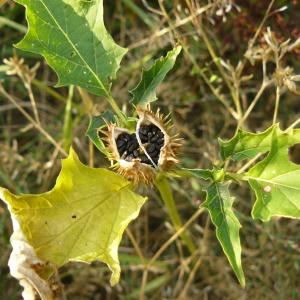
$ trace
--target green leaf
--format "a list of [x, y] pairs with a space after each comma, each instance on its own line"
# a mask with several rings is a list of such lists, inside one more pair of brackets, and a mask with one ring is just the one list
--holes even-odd
[[134, 89], [130, 91], [133, 97], [130, 101], [135, 105], [139, 105], [143, 107], [152, 102], [157, 101], [156, 90], [159, 85], [164, 79], [168, 72], [174, 67], [177, 57], [181, 51], [182, 47], [178, 46], [167, 53], [166, 57], [161, 57], [160, 59], [156, 60], [154, 64], [147, 70], [143, 70], [142, 78], [138, 85]]
[[213, 170], [207, 169], [192, 169], [182, 168], [181, 170], [185, 171], [189, 174], [197, 178], [204, 180], [213, 180], [214, 176], [213, 175]]
[[207, 208], [211, 217], [212, 221], [216, 228], [216, 234], [224, 252], [228, 259], [232, 268], [234, 271], [241, 285], [245, 287], [245, 279], [242, 267], [241, 260], [241, 247], [239, 234], [239, 230], [241, 226], [237, 218], [233, 212], [232, 207], [234, 199], [230, 195], [228, 187], [228, 184], [220, 183], [214, 183], [207, 188], [207, 196], [206, 200], [202, 205]]
[[300, 166], [289, 161], [288, 154], [288, 147], [289, 147], [300, 142], [300, 129], [291, 130], [288, 132], [283, 132], [279, 130], [273, 131], [271, 142], [271, 150], [267, 157], [249, 170], [245, 177], [249, 182], [256, 195], [256, 201], [252, 210], [252, 217], [264, 221], [269, 221], [272, 216], [279, 216], [295, 218], [300, 218]]
[[43, 55], [49, 64], [56, 72], [58, 76], [58, 81], [57, 86], [70, 85], [77, 85], [82, 87], [94, 94], [107, 96], [110, 92], [110, 81], [115, 77], [121, 61], [127, 50], [115, 44], [112, 38], [106, 30], [103, 19], [103, 0], [84, 1], [76, 0], [14, 0], [26, 7], [26, 17], [28, 21], [29, 29], [24, 39], [16, 45], [18, 48]]
[[112, 111], [110, 110], [106, 110], [105, 112], [98, 116], [92, 116], [90, 122], [88, 129], [86, 133], [86, 134], [98, 149], [99, 150], [106, 155], [107, 155], [106, 147], [105, 146], [103, 142], [100, 138], [98, 132], [98, 131], [106, 126], [106, 122], [116, 122], [116, 118]]
[[254, 133], [248, 132], [238, 128], [238, 130], [233, 138], [229, 140], [225, 140], [219, 139], [219, 143], [221, 148], [220, 150], [222, 159], [225, 160], [229, 158], [238, 161], [246, 159], [250, 159], [254, 157], [259, 153], [264, 153], [271, 150], [271, 144], [272, 134], [275, 129], [276, 131], [279, 126], [275, 125], [260, 133]]
[[118, 247], [123, 233], [129, 222], [136, 218], [146, 199], [130, 190], [131, 184], [121, 176], [111, 171], [104, 169], [91, 168], [84, 165], [80, 162], [75, 152], [71, 149], [69, 157], [62, 162], [62, 169], [55, 186], [51, 191], [37, 195], [14, 195], [7, 190], [1, 189], [5, 201], [10, 206], [10, 210], [20, 224], [21, 228], [29, 243], [34, 249], [37, 255], [41, 260], [52, 263], [57, 266], [61, 266], [70, 261], [92, 262], [96, 259], [107, 264], [112, 271], [111, 284], [117, 284], [120, 274], [120, 267], [118, 257]]

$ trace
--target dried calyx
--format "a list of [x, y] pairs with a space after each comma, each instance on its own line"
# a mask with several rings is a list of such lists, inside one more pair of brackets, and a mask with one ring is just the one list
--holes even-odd
[[178, 160], [175, 158], [177, 150], [180, 145], [179, 139], [175, 136], [170, 136], [170, 123], [158, 112], [154, 114], [152, 111], [139, 109], [138, 114], [139, 118], [137, 123], [135, 132], [131, 132], [126, 129], [117, 127], [113, 124], [108, 125], [108, 131], [106, 132], [108, 149], [110, 154], [109, 159], [114, 162], [113, 166], [117, 169], [118, 172], [136, 184], [142, 182], [147, 184], [152, 183], [158, 170], [168, 171]]

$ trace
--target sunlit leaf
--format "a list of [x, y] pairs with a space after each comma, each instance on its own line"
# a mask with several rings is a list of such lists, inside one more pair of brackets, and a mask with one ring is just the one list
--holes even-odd
[[155, 61], [155, 62], [148, 70], [144, 70], [142, 76], [141, 80], [137, 86], [130, 92], [133, 97], [131, 101], [134, 105], [145, 106], [149, 103], [153, 102], [157, 100], [156, 90], [159, 85], [164, 79], [168, 72], [174, 67], [177, 57], [181, 51], [181, 47], [178, 46], [172, 50], [168, 52], [166, 56], [159, 59]]
[[242, 267], [241, 260], [241, 246], [240, 242], [239, 231], [241, 226], [238, 220], [233, 211], [232, 207], [234, 199], [230, 195], [228, 187], [228, 184], [222, 183], [212, 183], [207, 189], [207, 196], [206, 200], [202, 205], [207, 208], [210, 214], [212, 221], [216, 228], [216, 234], [224, 252], [226, 255], [241, 285], [245, 287], [245, 279]]
[[57, 86], [74, 84], [85, 88], [90, 92], [99, 95], [108, 95], [110, 88], [110, 81], [115, 77], [122, 58], [127, 50], [117, 45], [113, 40], [106, 30], [103, 20], [103, 0], [84, 1], [74, 0], [14, 0], [26, 7], [26, 15], [28, 22], [29, 29], [25, 37], [21, 42], [17, 44], [17, 47], [31, 52], [43, 55], [49, 64], [56, 72], [59, 78]]
[[254, 157], [259, 153], [264, 153], [270, 150], [271, 146], [271, 139], [273, 131], [278, 129], [276, 125], [269, 128], [265, 131], [261, 133], [253, 133], [249, 132], [239, 129], [233, 138], [229, 140], [225, 140], [219, 139], [219, 143], [221, 148], [221, 156], [224, 161], [229, 157], [237, 161], [246, 159], [250, 159]]
[[14, 195], [7, 190], [1, 189], [5, 201], [11, 207], [11, 211], [20, 224], [22, 230], [29, 243], [34, 249], [39, 259], [60, 267], [69, 261], [76, 261], [91, 262], [97, 259], [107, 264], [112, 271], [111, 284], [117, 284], [120, 274], [120, 267], [118, 257], [118, 247], [123, 233], [129, 222], [137, 217], [142, 206], [147, 199], [131, 191], [131, 183], [112, 171], [87, 167], [80, 162], [75, 152], [71, 150], [68, 158], [63, 160], [61, 172], [53, 189], [49, 192], [37, 195]]
[[280, 216], [296, 218], [300, 218], [300, 166], [290, 161], [288, 155], [288, 147], [298, 143], [300, 143], [300, 137], [299, 130], [291, 130], [287, 132], [283, 132], [279, 130], [273, 132], [271, 142], [271, 150], [267, 157], [249, 170], [245, 177], [248, 180], [256, 195], [256, 201], [253, 207], [252, 214], [253, 218], [258, 218], [264, 221], [268, 221], [273, 216]]

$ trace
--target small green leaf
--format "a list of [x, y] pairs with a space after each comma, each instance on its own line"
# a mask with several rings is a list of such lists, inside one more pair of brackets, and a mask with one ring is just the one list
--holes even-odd
[[91, 168], [84, 165], [80, 162], [75, 152], [71, 149], [69, 157], [62, 162], [62, 169], [55, 186], [51, 191], [37, 195], [15, 195], [5, 189], [1, 189], [5, 201], [11, 207], [11, 211], [20, 224], [21, 228], [29, 243], [34, 249], [38, 257], [45, 262], [49, 262], [60, 267], [70, 261], [92, 262], [96, 259], [107, 264], [112, 271], [111, 284], [117, 284], [120, 274], [120, 267], [118, 257], [118, 247], [123, 233], [129, 222], [136, 218], [146, 199], [130, 190], [131, 184], [121, 176], [105, 169]]
[[207, 196], [206, 200], [202, 205], [207, 208], [211, 217], [212, 221], [216, 228], [216, 234], [224, 252], [228, 259], [241, 285], [245, 287], [245, 279], [242, 267], [241, 260], [241, 247], [239, 234], [239, 230], [241, 226], [237, 218], [233, 212], [232, 207], [234, 199], [230, 195], [228, 187], [228, 184], [220, 183], [214, 183], [208, 187], [207, 192]]
[[70, 85], [77, 85], [82, 87], [94, 94], [107, 96], [110, 92], [110, 81], [115, 78], [118, 69], [121, 61], [127, 50], [117, 45], [113, 40], [106, 30], [103, 19], [103, 0], [84, 1], [74, 0], [14, 0], [26, 7], [26, 17], [28, 21], [29, 29], [24, 39], [16, 45], [18, 48], [43, 55], [49, 64], [56, 72], [59, 78], [57, 86]]
[[168, 72], [174, 67], [177, 57], [181, 51], [182, 47], [178, 46], [167, 53], [166, 57], [161, 57], [160, 59], [156, 60], [154, 64], [147, 70], [143, 70], [142, 78], [138, 85], [134, 89], [130, 91], [133, 97], [130, 101], [135, 105], [139, 105], [143, 107], [152, 102], [157, 101], [156, 90], [159, 85], [164, 79]]
[[300, 166], [289, 161], [288, 154], [288, 147], [289, 147], [300, 142], [300, 133], [299, 129], [291, 130], [288, 132], [282, 132], [279, 129], [273, 132], [271, 140], [271, 150], [267, 157], [249, 170], [245, 177], [249, 182], [256, 195], [256, 201], [252, 210], [252, 217], [264, 221], [269, 221], [272, 216], [279, 216], [295, 218], [300, 218]]
[[98, 116], [92, 116], [90, 122], [88, 129], [86, 133], [86, 134], [98, 149], [99, 150], [106, 155], [107, 153], [106, 148], [103, 142], [100, 138], [98, 132], [98, 131], [106, 126], [106, 122], [111, 122], [115, 123], [116, 122], [116, 118], [112, 111], [110, 110], [106, 110], [105, 112]]

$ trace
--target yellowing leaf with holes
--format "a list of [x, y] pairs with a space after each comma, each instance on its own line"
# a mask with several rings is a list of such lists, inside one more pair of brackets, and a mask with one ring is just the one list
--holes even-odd
[[271, 148], [268, 156], [249, 170], [245, 177], [249, 182], [256, 195], [256, 201], [253, 207], [252, 212], [253, 218], [258, 218], [264, 221], [269, 221], [272, 216], [279, 216], [295, 218], [300, 218], [300, 166], [290, 161], [288, 155], [288, 147], [300, 143], [300, 130], [296, 129], [285, 132], [281, 131], [279, 128], [273, 131], [271, 138]]
[[120, 274], [120, 267], [118, 257], [118, 247], [123, 233], [129, 222], [136, 218], [146, 199], [131, 190], [131, 183], [112, 171], [104, 169], [87, 167], [80, 162], [75, 152], [71, 150], [67, 159], [63, 160], [61, 170], [54, 188], [50, 191], [39, 195], [15, 195], [4, 189], [0, 190], [3, 200], [7, 203], [11, 213], [20, 226], [28, 244], [32, 246], [40, 260], [51, 263], [60, 267], [69, 261], [91, 262], [97, 259], [107, 264], [112, 271], [111, 284], [117, 284]]
[[57, 72], [59, 79], [57, 86], [74, 84], [85, 88], [90, 92], [99, 95], [109, 96], [110, 82], [115, 77], [121, 61], [127, 50], [117, 45], [113, 40], [106, 30], [103, 19], [103, 0], [90, 0], [92, 1], [80, 0], [14, 0], [26, 7], [26, 15], [28, 22], [29, 29], [25, 37], [21, 42], [17, 44], [17, 48], [43, 55], [51, 67]]

